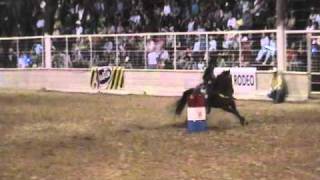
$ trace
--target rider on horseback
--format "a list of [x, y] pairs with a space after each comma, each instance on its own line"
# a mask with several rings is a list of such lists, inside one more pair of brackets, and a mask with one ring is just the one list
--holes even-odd
[[211, 108], [219, 108], [224, 110], [235, 115], [240, 121], [241, 125], [246, 125], [245, 118], [241, 116], [236, 107], [235, 100], [233, 96], [234, 91], [233, 90], [232, 78], [229, 71], [224, 71], [216, 77], [214, 75], [215, 60], [211, 60], [208, 65], [204, 73], [203, 78], [203, 82], [195, 88], [191, 88], [184, 91], [182, 96], [177, 102], [175, 113], [179, 116], [187, 103], [189, 97], [198, 94], [204, 94], [205, 98], [205, 102], [207, 111], [207, 114], [209, 114]]
[[197, 86], [198, 87], [195, 89], [200, 91], [196, 93], [200, 93], [203, 94], [206, 98], [207, 100], [208, 93], [212, 88], [215, 80], [214, 69], [214, 68], [216, 65], [216, 61], [214, 60], [210, 60], [208, 64], [208, 67], [206, 68], [202, 77], [203, 82]]

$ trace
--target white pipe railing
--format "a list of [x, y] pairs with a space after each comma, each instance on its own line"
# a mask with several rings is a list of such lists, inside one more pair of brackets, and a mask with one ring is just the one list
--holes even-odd
[[[181, 48], [177, 46], [179, 37], [184, 36], [198, 36], [205, 35], [205, 47], [203, 50], [205, 56], [209, 57], [209, 36], [236, 35], [238, 39], [234, 40], [238, 43], [237, 49], [225, 49], [221, 48], [217, 50], [218, 56], [227, 58], [227, 62], [233, 60], [232, 65], [242, 66], [241, 57], [247, 56], [251, 61], [255, 61], [257, 52], [260, 51], [260, 38], [250, 40], [257, 46], [251, 48], [249, 55], [244, 50], [241, 41], [241, 37], [245, 35], [257, 36], [264, 34], [276, 34], [277, 30], [251, 30], [247, 31], [229, 31], [207, 32], [172, 32], [125, 34], [98, 34], [76, 35], [49, 35], [43, 36], [21, 37], [0, 37], [0, 48], [2, 42], [6, 44], [6, 41], [15, 41], [15, 50], [17, 58], [21, 56], [25, 50], [22, 43], [19, 41], [38, 40], [43, 43], [42, 45], [45, 49], [51, 51], [52, 45], [45, 44], [51, 41], [45, 41], [45, 38], [50, 38], [53, 44], [55, 39], [61, 39], [65, 41], [61, 47], [55, 47], [58, 49], [63, 49], [63, 51], [57, 51], [68, 56], [75, 56], [72, 53], [72, 48], [76, 44], [69, 39], [74, 39], [85, 38], [89, 39], [87, 48], [81, 52], [87, 53], [88, 62], [88, 66], [95, 65], [96, 59], [100, 54], [100, 59], [105, 58], [103, 49], [97, 49], [97, 45], [92, 42], [97, 38], [105, 38], [106, 43], [109, 37], [115, 39], [113, 46], [114, 46], [111, 53], [115, 53], [114, 61], [116, 65], [120, 65], [124, 60], [122, 58], [118, 47], [121, 42], [121, 39], [135, 37], [143, 43], [144, 48], [139, 50], [137, 44], [135, 50], [128, 49], [126, 53], [132, 56], [133, 60], [136, 60], [136, 63], [140, 62], [140, 68], [147, 68], [147, 56], [148, 54], [146, 46], [146, 41], [149, 37], [158, 36], [173, 36], [173, 40], [172, 47], [168, 48], [173, 66], [172, 64], [174, 70], [179, 69], [178, 63], [179, 59], [178, 53], [186, 50], [186, 48], [191, 46], [186, 46], [181, 51]], [[307, 34], [320, 34], [320, 30], [314, 30], [310, 31], [304, 30], [299, 30], [291, 31], [285, 31], [286, 40], [292, 36], [297, 36], [301, 33], [307, 40]], [[52, 64], [52, 54], [50, 51], [51, 57], [48, 52], [43, 52], [42, 59], [42, 67], [51, 67], [48, 63]], [[302, 51], [309, 52], [311, 47], [307, 44]], [[279, 63], [288, 64], [286, 61], [287, 55], [284, 51], [285, 57]], [[276, 50], [283, 49], [285, 51], [289, 48], [287, 47], [279, 48]], [[109, 58], [113, 58], [113, 54], [109, 54]], [[185, 39], [188, 45], [189, 40]], [[70, 67], [66, 64], [66, 68]], [[51, 47], [50, 50], [47, 48]], [[191, 42], [192, 45], [194, 42]], [[204, 58], [202, 57], [198, 59]]]

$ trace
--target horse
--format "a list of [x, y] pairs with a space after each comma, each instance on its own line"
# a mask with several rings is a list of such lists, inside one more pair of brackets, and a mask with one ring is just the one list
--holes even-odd
[[177, 102], [176, 109], [175, 111], [176, 115], [180, 115], [182, 112], [187, 102], [188, 97], [194, 94], [199, 93], [204, 93], [206, 98], [206, 113], [209, 114], [212, 108], [219, 108], [234, 115], [240, 120], [240, 124], [243, 126], [247, 124], [244, 117], [240, 115], [236, 107], [235, 98], [233, 97], [234, 91], [232, 83], [232, 79], [230, 71], [224, 71], [216, 77], [212, 74], [216, 63], [210, 63], [203, 76], [203, 83], [202, 83], [194, 88], [191, 88], [183, 92], [182, 96]]

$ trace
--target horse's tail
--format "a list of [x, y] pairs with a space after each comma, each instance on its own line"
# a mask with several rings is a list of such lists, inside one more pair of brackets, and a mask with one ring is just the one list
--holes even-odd
[[175, 113], [178, 115], [180, 115], [182, 112], [187, 102], [187, 98], [193, 93], [194, 89], [195, 88], [190, 88], [192, 89], [189, 89], [185, 91], [184, 92], [182, 97], [177, 101], [177, 105]]

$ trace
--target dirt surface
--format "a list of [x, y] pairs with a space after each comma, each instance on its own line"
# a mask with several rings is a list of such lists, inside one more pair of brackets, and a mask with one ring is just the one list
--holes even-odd
[[50, 92], [22, 91], [14, 91], [0, 90], [0, 179], [19, 179], [28, 180], [87, 179], [91, 180], [118, 179], [146, 180], [169, 179], [265, 179], [320, 179], [320, 114], [319, 101], [315, 100], [302, 103], [294, 103], [274, 104], [270, 102], [248, 101], [238, 101], [237, 105], [241, 113], [245, 116], [249, 123], [247, 127], [241, 127], [239, 121], [229, 114], [218, 110], [213, 110], [208, 118], [210, 129], [206, 132], [195, 134], [188, 134], [183, 123], [186, 118], [185, 111], [181, 117], [174, 116], [173, 111], [176, 98], [137, 96], [119, 96], [103, 95], [69, 94]]

